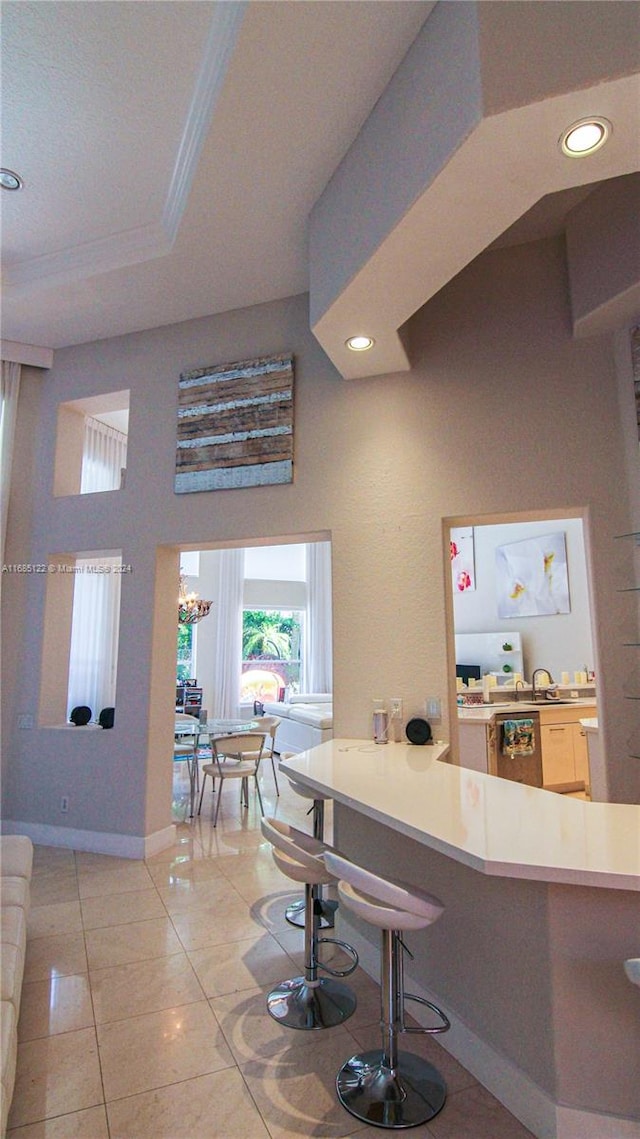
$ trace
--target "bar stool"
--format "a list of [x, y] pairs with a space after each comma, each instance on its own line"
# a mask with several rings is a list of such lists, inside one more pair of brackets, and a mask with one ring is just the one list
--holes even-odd
[[[413, 1127], [432, 1119], [443, 1107], [446, 1097], [446, 1084], [437, 1069], [417, 1055], [398, 1051], [397, 1037], [399, 1032], [439, 1033], [449, 1029], [451, 1023], [442, 1011], [426, 999], [405, 993], [402, 931], [424, 928], [439, 918], [444, 907], [438, 899], [420, 890], [383, 879], [353, 864], [334, 852], [325, 853], [325, 863], [338, 879], [338, 890], [341, 902], [356, 914], [382, 931], [381, 980], [381, 1012], [382, 1048], [352, 1056], [339, 1071], [336, 1082], [338, 1098], [345, 1108], [358, 1119], [376, 1126], [394, 1129]], [[406, 998], [427, 1006], [442, 1020], [435, 1028], [410, 1028], [404, 1024], [404, 1002]]]
[[[308, 1030], [331, 1027], [343, 1022], [356, 1010], [356, 998], [351, 989], [334, 978], [346, 977], [354, 971], [358, 963], [358, 957], [354, 949], [344, 942], [319, 936], [318, 892], [320, 885], [334, 881], [333, 875], [326, 869], [322, 857], [328, 848], [308, 835], [276, 819], [263, 817], [261, 821], [262, 832], [272, 845], [272, 852], [275, 863], [284, 874], [296, 881], [305, 883], [305, 975], [283, 981], [267, 995], [267, 1010], [275, 1020], [292, 1028]], [[352, 959], [352, 964], [343, 971], [332, 969], [318, 960], [319, 944], [338, 944]], [[330, 974], [330, 978], [318, 978], [318, 968]]]
[[[293, 776], [283, 768], [293, 792], [304, 798], [313, 800], [311, 809], [313, 837], [320, 842], [324, 842], [324, 809], [325, 801], [330, 798], [318, 791], [313, 791], [301, 784], [296, 782]], [[335, 921], [334, 916], [338, 905], [337, 901], [328, 900], [323, 897], [322, 887], [318, 887], [318, 897], [320, 925], [321, 929], [334, 928]], [[302, 898], [290, 903], [285, 912], [285, 918], [291, 924], [297, 927], [305, 927], [305, 899]], [[288, 758], [288, 755], [282, 755], [281, 759]]]

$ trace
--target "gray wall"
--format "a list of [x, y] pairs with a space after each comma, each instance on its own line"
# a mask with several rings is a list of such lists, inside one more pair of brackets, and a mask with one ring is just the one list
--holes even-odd
[[[639, 801], [639, 763], [628, 758], [638, 704], [623, 698], [623, 683], [636, 664], [632, 651], [624, 649], [636, 612], [616, 589], [631, 571], [631, 555], [613, 537], [633, 528], [626, 487], [638, 479], [638, 457], [623, 447], [634, 395], [618, 382], [611, 336], [576, 342], [571, 338], [563, 242], [553, 241], [490, 252], [477, 259], [412, 320], [406, 330], [413, 366], [411, 373], [350, 382], [341, 380], [309, 332], [306, 296], [56, 352], [52, 372], [24, 372], [6, 555], [8, 562], [43, 561], [62, 551], [119, 549], [133, 571], [123, 578], [116, 728], [95, 738], [44, 728], [18, 732], [17, 716], [38, 706], [45, 585], [37, 576], [6, 575], [3, 584], [3, 816], [11, 820], [129, 835], [149, 835], [170, 822], [171, 729], [175, 658], [175, 595], [180, 547], [309, 536], [332, 538], [335, 735], [368, 736], [372, 697], [403, 695], [406, 715], [424, 708], [425, 695], [440, 695], [445, 703], [441, 737], [449, 738], [448, 703], [453, 683], [447, 664], [447, 557], [443, 545], [443, 519], [483, 516], [490, 523], [507, 515], [584, 516], [592, 570], [595, 655], [611, 799]], [[288, 485], [175, 496], [173, 489], [178, 374], [183, 370], [286, 350], [295, 354], [295, 481]], [[130, 445], [126, 487], [111, 494], [53, 499], [52, 490], [56, 414], [58, 402], [125, 387], [130, 390]], [[69, 793], [70, 815], [60, 817], [59, 797]]]

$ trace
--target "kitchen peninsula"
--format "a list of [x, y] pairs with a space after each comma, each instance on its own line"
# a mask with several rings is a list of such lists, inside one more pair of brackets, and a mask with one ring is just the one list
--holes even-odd
[[[445, 903], [444, 917], [430, 929], [411, 936], [410, 989], [441, 1004], [452, 1021], [452, 1031], [438, 1039], [540, 1139], [638, 1139], [640, 1135], [640, 1085], [636, 1075], [640, 1043], [640, 992], [627, 982], [622, 962], [640, 947], [640, 806], [579, 801], [446, 763], [447, 746], [376, 745], [366, 740], [336, 739], [286, 760], [297, 780], [334, 799], [334, 842], [346, 856], [380, 874], [395, 877], [435, 893]], [[375, 933], [344, 912], [340, 918], [347, 940], [356, 945], [366, 970], [377, 976], [378, 944]]]

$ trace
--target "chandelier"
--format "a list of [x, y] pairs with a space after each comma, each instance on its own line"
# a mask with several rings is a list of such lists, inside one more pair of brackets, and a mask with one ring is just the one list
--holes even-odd
[[199, 599], [195, 593], [187, 593], [186, 586], [186, 578], [184, 574], [180, 574], [180, 584], [178, 600], [178, 622], [184, 624], [195, 624], [208, 615], [211, 607], [212, 602]]

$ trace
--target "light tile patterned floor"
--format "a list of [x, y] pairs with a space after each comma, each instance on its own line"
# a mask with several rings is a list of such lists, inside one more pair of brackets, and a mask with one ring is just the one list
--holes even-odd
[[[8, 1133], [11, 1139], [289, 1139], [296, 1137], [337, 1137], [375, 1131], [350, 1116], [336, 1100], [335, 1073], [352, 1052], [377, 1046], [379, 1013], [377, 985], [359, 968], [349, 981], [359, 997], [356, 1012], [343, 1027], [312, 1033], [296, 1032], [279, 1025], [265, 1013], [265, 994], [273, 983], [302, 972], [302, 932], [285, 923], [284, 906], [300, 892], [276, 868], [259, 829], [259, 816], [252, 792], [249, 809], [240, 808], [235, 787], [226, 787], [216, 830], [209, 823], [210, 782], [201, 818], [185, 822], [187, 787], [178, 771], [175, 784], [176, 845], [145, 863], [48, 847], [35, 847], [32, 906], [19, 1029], [19, 1059]], [[531, 1134], [432, 1038], [412, 1036], [410, 1049], [429, 1057], [442, 1070], [448, 1085], [448, 1102], [435, 1120], [410, 1132], [418, 1139], [527, 1139]], [[284, 777], [277, 799], [270, 769], [262, 779], [265, 810], [309, 831], [305, 802], [288, 790]]]

